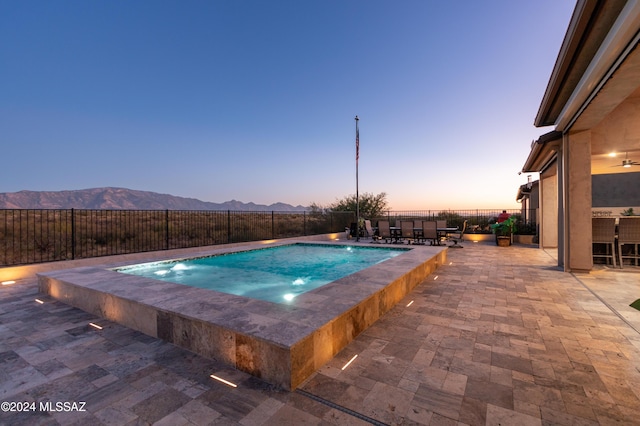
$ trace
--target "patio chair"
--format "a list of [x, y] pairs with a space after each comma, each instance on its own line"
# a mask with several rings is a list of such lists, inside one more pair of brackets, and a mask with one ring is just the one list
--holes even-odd
[[[437, 228], [445, 228], [447, 227], [447, 223], [446, 220], [438, 220], [436, 221], [437, 225]], [[439, 237], [440, 239], [444, 239], [445, 236], [446, 238], [446, 232], [439, 232]], [[439, 245], [439, 242], [438, 243]]]
[[400, 225], [401, 231], [401, 237], [402, 239], [407, 241], [408, 244], [412, 244], [411, 243], [414, 239], [414, 230], [413, 232], [414, 225], [413, 221], [401, 221]]
[[454, 244], [449, 247], [451, 248], [463, 248], [462, 246], [458, 244], [460, 242], [464, 240], [464, 234], [466, 230], [467, 224], [467, 220], [464, 220], [462, 228], [460, 231], [447, 234], [447, 239], [451, 241], [453, 241]]
[[365, 226], [365, 230], [368, 237], [372, 239], [372, 243], [377, 241], [379, 237], [375, 235], [370, 220], [365, 220], [364, 222]]
[[389, 221], [384, 221], [380, 220], [382, 221], [378, 221], [378, 235], [379, 239], [384, 239], [386, 244], [392, 238]]
[[423, 235], [422, 220], [414, 220], [413, 223], [414, 244], [424, 244], [426, 240], [425, 240]]
[[616, 223], [615, 225], [616, 218], [592, 218], [592, 244], [605, 244], [605, 254], [598, 253], [594, 250], [592, 255], [594, 258], [599, 257], [610, 258], [614, 267], [616, 267], [616, 257], [615, 248], [616, 238], [615, 231]]
[[437, 224], [436, 221], [423, 221], [422, 223], [423, 233], [423, 237], [424, 241], [430, 240], [431, 245], [435, 245], [438, 240]]
[[[622, 217], [619, 219], [618, 234], [618, 251], [620, 267], [623, 268], [623, 259], [634, 259], [634, 265], [638, 266], [638, 259], [640, 259], [640, 255], [638, 251], [638, 246], [640, 243], [640, 217]], [[625, 245], [632, 245], [632, 249], [630, 253], [624, 253], [623, 249]]]

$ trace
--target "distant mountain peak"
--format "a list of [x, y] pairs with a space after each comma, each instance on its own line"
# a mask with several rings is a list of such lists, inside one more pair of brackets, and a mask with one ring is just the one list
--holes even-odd
[[117, 210], [121, 209], [142, 210], [222, 210], [273, 211], [304, 211], [309, 209], [303, 206], [294, 206], [283, 203], [276, 203], [269, 205], [262, 205], [251, 202], [246, 204], [236, 200], [219, 203], [206, 202], [196, 199], [117, 187], [104, 187], [78, 190], [46, 191], [39, 191], [23, 190], [12, 193], [0, 193], [0, 208], [9, 209], [94, 209]]

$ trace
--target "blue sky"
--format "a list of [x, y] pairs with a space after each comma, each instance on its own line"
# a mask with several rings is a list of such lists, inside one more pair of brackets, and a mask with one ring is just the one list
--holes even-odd
[[567, 0], [407, 1], [352, 0], [296, 1], [30, 1], [0, 0], [0, 141], [4, 161], [0, 173], [0, 193], [27, 190], [66, 190], [110, 186], [158, 192], [216, 202], [235, 200], [265, 204], [277, 203], [326, 205], [355, 192], [355, 115], [360, 117], [359, 192], [387, 193], [390, 208], [397, 210], [483, 208], [514, 208], [517, 188], [528, 179], [517, 175], [528, 155], [531, 141], [551, 129], [532, 126], [576, 2]]

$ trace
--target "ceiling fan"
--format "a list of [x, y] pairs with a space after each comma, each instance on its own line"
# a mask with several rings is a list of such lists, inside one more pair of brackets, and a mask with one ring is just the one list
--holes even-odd
[[622, 160], [622, 164], [616, 165], [610, 167], [623, 167], [628, 168], [632, 166], [636, 166], [640, 165], [640, 162], [637, 162], [632, 160], [628, 158], [628, 152], [626, 152], [625, 155], [625, 159]]

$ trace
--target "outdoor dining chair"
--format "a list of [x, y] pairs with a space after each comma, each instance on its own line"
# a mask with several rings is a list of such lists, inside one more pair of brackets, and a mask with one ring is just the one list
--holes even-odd
[[610, 258], [614, 267], [616, 267], [616, 257], [615, 248], [616, 238], [615, 231], [616, 223], [615, 225], [616, 218], [592, 218], [592, 244], [605, 244], [605, 253], [603, 254], [596, 252], [595, 247], [592, 256], [595, 258], [599, 257]]
[[[623, 268], [623, 259], [634, 259], [634, 264], [638, 266], [638, 259], [640, 259], [640, 255], [638, 251], [638, 246], [640, 243], [640, 217], [622, 217], [619, 219], [618, 234], [618, 251], [620, 267]], [[628, 254], [624, 250], [624, 245], [632, 245], [631, 249]]]
[[384, 239], [386, 244], [392, 237], [390, 227], [390, 222], [385, 220], [385, 221], [381, 220], [379, 221], [378, 222], [378, 235], [380, 239]]
[[[437, 225], [437, 228], [441, 229], [443, 228], [447, 228], [447, 224], [446, 220], [438, 220], [436, 221]], [[446, 236], [446, 234], [443, 230], [443, 232], [439, 232], [439, 238], [442, 239]]]
[[401, 237], [402, 239], [407, 241], [408, 244], [412, 244], [411, 243], [414, 239], [414, 232], [413, 230], [414, 226], [414, 222], [412, 221], [401, 221], [400, 227], [401, 229]]
[[438, 239], [437, 225], [436, 221], [422, 221], [423, 234], [423, 238], [425, 241], [430, 240], [431, 245], [435, 245]]

